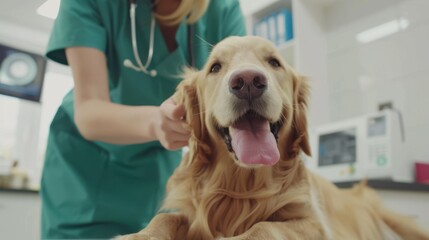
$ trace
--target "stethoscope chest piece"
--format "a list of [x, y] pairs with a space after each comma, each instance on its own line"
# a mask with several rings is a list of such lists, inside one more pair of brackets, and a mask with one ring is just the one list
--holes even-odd
[[157, 70], [147, 70], [152, 60], [154, 47], [154, 41], [155, 19], [152, 13], [151, 18], [151, 22], [150, 35], [149, 46], [148, 57], [145, 64], [143, 65], [139, 56], [136, 37], [135, 10], [137, 5], [135, 0], [130, 0], [130, 10], [131, 30], [132, 44], [134, 57], [137, 64], [133, 64], [130, 59], [125, 59], [123, 63], [124, 66], [132, 69], [138, 72], [143, 72], [148, 75], [152, 77], [157, 77]]

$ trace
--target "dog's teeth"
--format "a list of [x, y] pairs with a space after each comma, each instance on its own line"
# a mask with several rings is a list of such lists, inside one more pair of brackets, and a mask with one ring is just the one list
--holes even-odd
[[229, 129], [227, 128], [223, 128], [221, 129], [224, 140], [225, 143], [229, 152], [233, 152], [232, 144], [231, 140], [232, 141], [230, 136], [229, 133]]
[[276, 123], [270, 125], [271, 129], [271, 131], [273, 134], [277, 142], [278, 138], [278, 134], [280, 127], [280, 122], [276, 122]]

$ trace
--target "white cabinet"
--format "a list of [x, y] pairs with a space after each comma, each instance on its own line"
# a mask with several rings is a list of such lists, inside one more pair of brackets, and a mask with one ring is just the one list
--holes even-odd
[[17, 240], [33, 240], [40, 239], [40, 220], [41, 216], [40, 199], [38, 193], [34, 192], [20, 192], [16, 191], [0, 190], [0, 239]]

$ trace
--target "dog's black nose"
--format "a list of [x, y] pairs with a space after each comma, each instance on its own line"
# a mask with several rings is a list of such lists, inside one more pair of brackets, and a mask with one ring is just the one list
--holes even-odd
[[265, 75], [261, 72], [257, 70], [248, 69], [246, 70], [240, 70], [232, 74], [229, 83], [229, 90], [236, 96], [241, 99], [246, 99], [250, 100], [255, 99], [261, 96], [263, 92], [267, 89], [267, 80]]

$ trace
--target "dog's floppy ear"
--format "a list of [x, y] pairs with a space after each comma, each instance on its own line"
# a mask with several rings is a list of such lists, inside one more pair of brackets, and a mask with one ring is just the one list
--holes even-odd
[[200, 136], [203, 131], [202, 127], [205, 127], [201, 124], [200, 113], [200, 108], [196, 84], [198, 76], [198, 72], [194, 70], [190, 69], [185, 69], [185, 73], [183, 75], [183, 80], [179, 84], [174, 95], [174, 100], [175, 98], [176, 103], [185, 105], [186, 110], [186, 114], [185, 119], [191, 128], [192, 132], [197, 136]]
[[307, 125], [307, 115], [308, 105], [310, 93], [310, 86], [307, 78], [299, 75], [294, 71], [292, 69], [293, 87], [294, 92], [293, 101], [293, 116], [292, 130], [294, 141], [294, 145], [296, 144], [300, 147], [303, 152], [309, 156], [311, 155]]
[[189, 144], [189, 152], [190, 150], [189, 165], [198, 153], [198, 149], [202, 147], [207, 134], [207, 130], [204, 123], [204, 114], [203, 105], [198, 93], [197, 80], [199, 76], [199, 72], [191, 69], [185, 69], [183, 76], [183, 80], [179, 84], [173, 97], [176, 103], [185, 105], [186, 110], [186, 114], [185, 119], [191, 129], [191, 138]]

